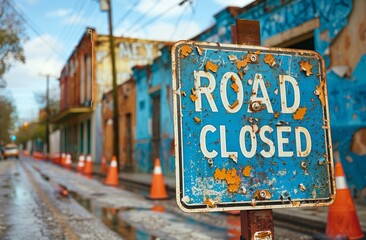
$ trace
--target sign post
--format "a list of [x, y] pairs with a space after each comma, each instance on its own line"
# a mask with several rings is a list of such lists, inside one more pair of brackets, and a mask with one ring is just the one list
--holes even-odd
[[233, 32], [234, 43], [252, 45], [239, 45], [184, 41], [177, 42], [172, 48], [172, 64], [175, 144], [177, 183], [177, 204], [184, 212], [207, 212], [241, 210], [242, 239], [273, 239], [273, 227], [272, 208], [279, 208], [318, 206], [328, 206], [334, 201], [335, 189], [331, 144], [324, 62], [319, 54], [312, 51], [259, 47], [259, 24], [255, 21], [246, 21], [238, 20]]
[[[240, 210], [241, 230], [241, 240], [252, 239], [266, 239], [264, 240], [274, 239], [274, 229], [273, 214], [272, 209], [268, 209], [264, 210]], [[244, 20], [236, 19], [236, 25], [232, 25], [232, 43], [238, 44], [253, 45], [260, 45], [260, 25], [259, 21]]]

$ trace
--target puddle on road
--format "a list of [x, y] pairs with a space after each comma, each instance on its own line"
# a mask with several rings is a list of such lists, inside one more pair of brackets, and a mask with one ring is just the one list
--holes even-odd
[[143, 208], [106, 208], [100, 205], [93, 199], [87, 199], [74, 192], [70, 192], [71, 196], [81, 205], [85, 207], [89, 211], [100, 219], [108, 227], [126, 239], [150, 240], [157, 239], [184, 239], [188, 236], [192, 239], [240, 239], [240, 218], [236, 215], [230, 216], [222, 215], [216, 215], [226, 219], [226, 224], [229, 226], [228, 229], [206, 224], [184, 216], [176, 214], [168, 210], [164, 206], [156, 205], [149, 209]]

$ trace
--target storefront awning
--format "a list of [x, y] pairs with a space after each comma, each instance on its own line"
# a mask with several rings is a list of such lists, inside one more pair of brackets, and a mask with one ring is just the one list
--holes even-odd
[[61, 124], [65, 123], [72, 118], [78, 115], [84, 114], [85, 113], [89, 113], [93, 111], [93, 109], [89, 107], [73, 107], [75, 108], [70, 108], [60, 113], [50, 120], [50, 123], [53, 124], [61, 125]]

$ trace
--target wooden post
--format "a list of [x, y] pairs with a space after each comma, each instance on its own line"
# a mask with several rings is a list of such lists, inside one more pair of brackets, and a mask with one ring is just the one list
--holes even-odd
[[[274, 239], [274, 233], [273, 214], [271, 209], [266, 210], [252, 210], [240, 211], [241, 227], [241, 240], [268, 239]], [[259, 21], [236, 19], [236, 25], [232, 26], [232, 43], [236, 44], [253, 45], [261, 46], [260, 39], [260, 26]]]

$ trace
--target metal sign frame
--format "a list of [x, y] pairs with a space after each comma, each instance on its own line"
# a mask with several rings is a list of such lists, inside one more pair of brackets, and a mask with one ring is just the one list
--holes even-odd
[[[253, 46], [187, 41], [179, 41], [172, 47], [172, 76], [174, 119], [175, 150], [176, 168], [176, 200], [179, 207], [186, 212], [207, 212], [237, 210], [248, 210], [278, 208], [320, 206], [327, 206], [333, 203], [336, 191], [335, 184], [331, 137], [329, 119], [327, 92], [324, 60], [317, 52], [313, 51]], [[180, 65], [186, 57], [191, 57], [192, 62], [196, 61], [206, 50], [217, 52], [234, 52], [238, 57], [242, 52], [242, 59], [236, 58], [242, 61], [247, 60], [248, 67], [250, 62], [257, 63], [262, 60], [271, 67], [275, 67], [278, 56], [282, 57], [286, 55], [306, 59], [315, 59], [318, 63], [315, 68], [320, 71], [311, 76], [319, 80], [319, 90], [317, 84], [314, 90], [314, 97], [321, 105], [322, 116], [316, 116], [322, 124], [321, 128], [324, 129], [324, 157], [316, 163], [310, 162], [306, 162], [313, 164], [323, 165], [324, 169], [322, 173], [326, 173], [325, 180], [326, 184], [321, 191], [327, 192], [320, 197], [316, 196], [318, 186], [314, 183], [313, 187], [316, 194], [309, 198], [292, 198], [281, 195], [273, 196], [270, 189], [263, 189], [250, 192], [252, 200], [248, 201], [218, 201], [204, 195], [201, 202], [197, 202], [190, 203], [190, 196], [185, 195], [185, 189], [184, 173], [188, 168], [184, 164], [184, 151], [186, 147], [184, 143], [184, 134], [182, 120], [183, 116], [182, 105], [182, 98], [189, 98], [191, 94], [187, 91], [183, 91], [184, 85], [182, 75], [182, 70], [185, 66]], [[300, 74], [311, 74], [311, 70], [305, 65], [300, 67]], [[254, 107], [262, 107], [263, 103], [252, 105], [251, 113], [255, 113]], [[215, 178], [214, 183], [229, 186], [228, 182], [224, 183]], [[299, 191], [305, 191], [305, 185], [298, 184]], [[299, 170], [307, 168], [301, 161], [301, 168], [299, 164]], [[242, 168], [238, 170], [239, 178], [243, 178], [239, 171], [245, 172]], [[209, 66], [205, 71], [212, 72], [212, 66]], [[195, 118], [196, 124], [203, 119]], [[238, 195], [241, 189], [236, 191]], [[242, 190], [242, 194], [247, 193]], [[182, 50], [183, 46], [187, 48]], [[220, 68], [223, 65], [218, 64]], [[322, 99], [318, 98], [320, 94]], [[235, 162], [234, 158], [230, 159]], [[216, 83], [216, 87], [220, 85]], [[212, 162], [208, 162], [212, 166]], [[192, 94], [194, 90], [192, 87]]]

